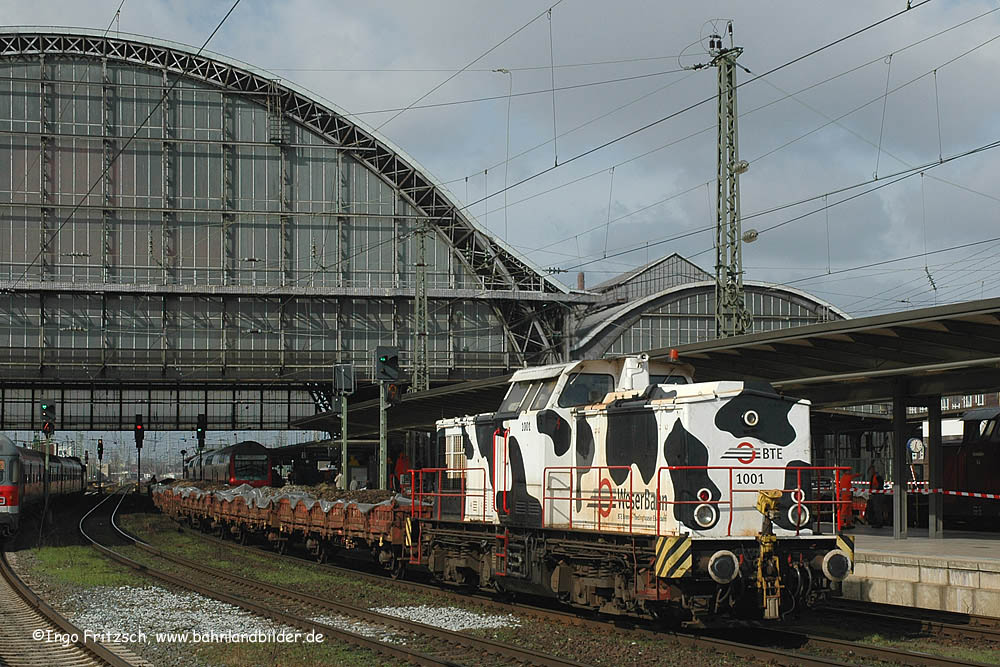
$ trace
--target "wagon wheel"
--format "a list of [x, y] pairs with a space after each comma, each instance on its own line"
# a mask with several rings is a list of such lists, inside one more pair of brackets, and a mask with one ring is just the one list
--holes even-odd
[[320, 564], [324, 564], [328, 562], [329, 558], [329, 548], [324, 545], [320, 545], [316, 555], [316, 562]]
[[287, 551], [287, 540], [278, 540], [275, 544], [275, 551], [279, 554], [284, 555]]
[[238, 537], [238, 543], [241, 545], [247, 545], [249, 541], [249, 532], [245, 528], [241, 528]]
[[404, 577], [406, 566], [406, 561], [401, 558], [395, 557], [392, 562], [389, 572], [391, 579], [400, 579]]

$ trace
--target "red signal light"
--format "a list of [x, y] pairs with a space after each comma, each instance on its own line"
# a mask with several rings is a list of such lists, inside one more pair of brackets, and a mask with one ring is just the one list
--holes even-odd
[[669, 352], [669, 360], [673, 362], [677, 362], [679, 358], [679, 354], [677, 350], [673, 348], [671, 348]]

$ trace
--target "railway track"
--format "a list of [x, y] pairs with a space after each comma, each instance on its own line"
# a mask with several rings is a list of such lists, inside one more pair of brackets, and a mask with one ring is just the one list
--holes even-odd
[[869, 622], [877, 624], [891, 624], [909, 631], [979, 641], [1000, 642], [1000, 618], [923, 609], [861, 602], [850, 600], [839, 600], [818, 610], [841, 616], [852, 616], [862, 622]]
[[[845, 656], [853, 662], [859, 657], [899, 664], [947, 667], [971, 664], [967, 661], [894, 648], [863, 644], [790, 629], [777, 629], [766, 626], [756, 626], [742, 633], [741, 641], [733, 641], [708, 632], [670, 632], [640, 621], [587, 617], [565, 611], [499, 600], [491, 595], [458, 593], [433, 585], [394, 579], [391, 585], [418, 592], [429, 592], [452, 599], [468, 601], [470, 597], [477, 602], [489, 605], [500, 611], [516, 613], [596, 631], [627, 631], [648, 639], [669, 639], [686, 646], [729, 652], [737, 656], [780, 664], [801, 665], [837, 665], [848, 664], [831, 657], [813, 655], [802, 651], [823, 651]], [[358, 569], [322, 563], [286, 553], [281, 554], [265, 549], [224, 540], [192, 529], [199, 538], [234, 549], [244, 549], [258, 555], [277, 560], [293, 560], [337, 574], [368, 579], [385, 583], [389, 578], [384, 574], [374, 574]]]
[[13, 667], [26, 666], [95, 666], [128, 667], [139, 664], [148, 664], [132, 657], [126, 659], [104, 645], [85, 636], [84, 632], [55, 610], [32, 591], [11, 568], [5, 553], [0, 552], [0, 664]]
[[[451, 665], [462, 664], [495, 665], [530, 664], [551, 667], [579, 667], [581, 663], [514, 646], [339, 603], [326, 599], [235, 575], [220, 569], [163, 552], [118, 529], [114, 522], [115, 509], [105, 513], [106, 521], [90, 519], [90, 514], [81, 521], [81, 532], [97, 549], [110, 558], [163, 581], [242, 608], [286, 625], [340, 640], [400, 660], [423, 665]], [[153, 560], [158, 560], [163, 564], [155, 567], [120, 554], [102, 543], [109, 541], [134, 546]], [[344, 630], [343, 625], [362, 626], [361, 632]]]

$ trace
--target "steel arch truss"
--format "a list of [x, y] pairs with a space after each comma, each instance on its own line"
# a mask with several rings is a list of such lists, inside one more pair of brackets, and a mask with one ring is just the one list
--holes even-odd
[[[562, 302], [569, 300], [568, 290], [541, 273], [481, 230], [446, 193], [427, 178], [424, 173], [385, 141], [340, 113], [261, 73], [231, 63], [185, 51], [173, 46], [111, 36], [44, 32], [0, 33], [0, 58], [16, 60], [36, 56], [65, 56], [79, 58], [102, 59], [152, 68], [239, 93], [245, 98], [265, 106], [277, 103], [284, 116], [320, 135], [373, 171], [399, 192], [401, 197], [429, 219], [440, 236], [448, 242], [461, 262], [481, 280], [483, 291], [507, 291], [515, 293], [510, 301], [494, 301], [494, 307], [508, 325], [508, 335], [520, 363], [549, 361], [559, 354], [558, 346], [563, 326]], [[525, 302], [518, 299], [516, 292], [551, 293], [551, 300]]]

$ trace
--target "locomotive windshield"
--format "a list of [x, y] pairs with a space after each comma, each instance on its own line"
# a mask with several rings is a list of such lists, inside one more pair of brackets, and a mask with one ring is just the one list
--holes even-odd
[[267, 479], [268, 471], [268, 459], [267, 455], [237, 454], [234, 457], [234, 476], [240, 480], [263, 480]]
[[516, 382], [512, 386], [500, 407], [499, 412], [524, 412], [530, 410], [539, 410], [544, 408], [556, 385], [557, 378], [541, 380]]
[[606, 394], [614, 390], [615, 379], [612, 375], [596, 373], [580, 373], [572, 376], [563, 389], [558, 401], [558, 405], [565, 408], [596, 403], [602, 400]]

